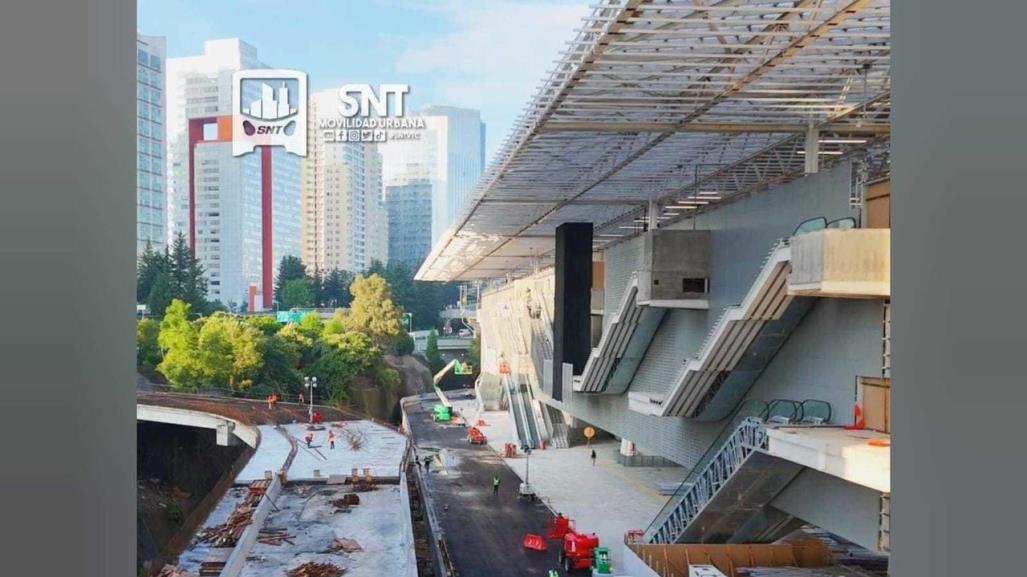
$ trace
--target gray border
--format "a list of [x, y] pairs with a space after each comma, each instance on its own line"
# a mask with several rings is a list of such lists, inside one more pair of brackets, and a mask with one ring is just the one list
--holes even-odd
[[[0, 16], [0, 109], [6, 112], [0, 136], [0, 271], [0, 298], [5, 306], [0, 345], [4, 417], [2, 422], [5, 536], [0, 541], [5, 573], [116, 576], [134, 574], [134, 449], [131, 310], [134, 251], [134, 60], [135, 4], [129, 0], [7, 0]], [[894, 1], [894, 343], [895, 403], [893, 575], [966, 576], [1015, 569], [1027, 511], [1021, 424], [1027, 405], [1022, 366], [1027, 309], [1018, 305], [1027, 290], [1019, 232], [1027, 209], [1027, 162], [1023, 157], [1027, 93], [1022, 74], [1022, 51], [1015, 47], [1027, 9], [1021, 2]]]
[[1027, 515], [1024, 423], [1027, 412], [1027, 383], [1024, 378], [1027, 280], [1022, 235], [1027, 207], [1027, 163], [1023, 135], [1027, 129], [1027, 88], [1023, 72], [1024, 51], [1015, 44], [1022, 37], [1027, 5], [1022, 2], [933, 0], [893, 1], [893, 308], [894, 444], [893, 449], [892, 576], [957, 576], [1022, 574], [1024, 565], [1015, 556], [1023, 548]]
[[0, 12], [0, 197], [0, 300], [4, 311], [0, 331], [0, 386], [3, 417], [0, 421], [0, 490], [3, 500], [2, 574], [11, 575], [70, 575], [115, 577], [135, 575], [135, 464], [134, 387], [135, 133], [135, 56], [136, 6], [134, 0], [4, 0]]

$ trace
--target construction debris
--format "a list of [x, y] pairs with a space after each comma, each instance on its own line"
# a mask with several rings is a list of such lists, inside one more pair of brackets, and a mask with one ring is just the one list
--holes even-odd
[[345, 493], [342, 498], [332, 500], [331, 504], [338, 508], [344, 508], [357, 505], [361, 502], [359, 496], [354, 493]]
[[175, 565], [168, 564], [163, 567], [156, 577], [194, 577], [195, 574], [187, 571]]
[[344, 574], [344, 569], [336, 565], [329, 563], [306, 562], [287, 572], [288, 577], [338, 577]]
[[335, 538], [329, 546], [329, 550], [333, 552], [342, 551], [346, 553], [351, 553], [363, 551], [362, 547], [356, 540], [348, 538]]
[[199, 576], [204, 577], [216, 576], [220, 575], [226, 564], [224, 561], [205, 561], [200, 564]]
[[290, 535], [286, 529], [274, 528], [264, 528], [259, 531], [257, 539], [257, 542], [268, 545], [279, 546], [284, 542], [293, 545], [295, 544], [293, 540], [296, 536]]
[[246, 527], [251, 523], [252, 519], [253, 508], [243, 502], [232, 512], [224, 523], [205, 528], [198, 533], [198, 541], [210, 544], [215, 547], [233, 547], [238, 541]]
[[354, 451], [358, 450], [362, 447], [364, 439], [364, 435], [362, 431], [349, 428], [343, 428], [343, 434], [345, 435], [350, 446]]

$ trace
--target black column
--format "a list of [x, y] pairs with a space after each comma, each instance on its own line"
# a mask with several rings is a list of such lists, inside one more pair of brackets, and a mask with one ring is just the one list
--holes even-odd
[[590, 333], [592, 262], [592, 223], [566, 223], [556, 228], [555, 275], [553, 375], [553, 398], [561, 401], [563, 396], [562, 363], [573, 364], [575, 374], [581, 374], [590, 353]]

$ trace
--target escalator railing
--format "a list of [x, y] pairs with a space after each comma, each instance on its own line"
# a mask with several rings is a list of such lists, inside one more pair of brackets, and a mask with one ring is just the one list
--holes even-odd
[[768, 403], [759, 400], [751, 399], [742, 403], [725, 423], [717, 437], [660, 510], [646, 531], [647, 536], [655, 534], [658, 529], [674, 511], [685, 496], [707, 470], [710, 464], [720, 453], [730, 439], [747, 419], [756, 419], [760, 422], [767, 417]]

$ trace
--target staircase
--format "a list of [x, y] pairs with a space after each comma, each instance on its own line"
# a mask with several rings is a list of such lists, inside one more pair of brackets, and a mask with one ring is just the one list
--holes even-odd
[[573, 378], [573, 390], [577, 392], [594, 393], [621, 394], [627, 389], [666, 312], [666, 308], [639, 305], [637, 301], [638, 289], [638, 277], [636, 272], [631, 278], [621, 298], [618, 308], [604, 332], [597, 347], [592, 350], [581, 376]]
[[782, 528], [787, 528], [789, 519], [767, 519], [767, 505], [801, 471], [802, 466], [766, 454], [768, 436], [761, 420], [747, 416], [705, 464], [701, 463], [671, 497], [646, 531], [644, 538], [647, 543], [658, 544], [691, 543], [719, 543], [747, 541], [757, 534], [770, 538], [769, 524]]
[[782, 239], [771, 249], [755, 281], [739, 305], [727, 307], [713, 327], [696, 356], [686, 360], [680, 375], [667, 394], [629, 393], [629, 405], [633, 410], [657, 416], [680, 416], [705, 421], [724, 419], [738, 404], [811, 307], [814, 299], [810, 297], [795, 297], [788, 294], [788, 276], [790, 269], [790, 246], [787, 239]]

